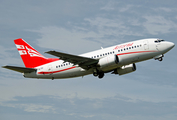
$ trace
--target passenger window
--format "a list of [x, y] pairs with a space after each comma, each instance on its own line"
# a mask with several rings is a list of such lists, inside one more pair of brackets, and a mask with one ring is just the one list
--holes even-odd
[[126, 50], [124, 47], [124, 52]]
[[68, 65], [67, 62], [66, 65]]
[[133, 47], [136, 48], [136, 46]]
[[120, 50], [117, 51], [120, 52]]
[[114, 54], [114, 51], [113, 52]]
[[109, 53], [112, 54], [112, 52]]
[[107, 55], [107, 53], [104, 54]]
[[58, 68], [58, 66], [55, 67]]
[[132, 48], [133, 50], [133, 45]]
[[139, 47], [139, 45], [136, 46]]
[[60, 66], [63, 67], [63, 65]]
[[96, 56], [93, 57], [96, 58]]
[[99, 57], [99, 55], [96, 56]]
[[128, 48], [131, 49], [131, 47]]
[[59, 66], [60, 68], [60, 65]]
[[127, 49], [128, 51], [128, 48]]
[[102, 57], [101, 53], [100, 56], [101, 57]]
[[109, 53], [108, 54], [109, 56]]
[[104, 57], [104, 54], [103, 55]]
[[122, 48], [121, 51], [123, 51]]

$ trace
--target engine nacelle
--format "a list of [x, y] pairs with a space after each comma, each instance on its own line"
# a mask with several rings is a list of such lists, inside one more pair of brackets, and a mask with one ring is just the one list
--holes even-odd
[[136, 71], [136, 66], [133, 62], [133, 64], [126, 65], [116, 69], [114, 72], [116, 74], [122, 75], [130, 73]]
[[109, 55], [109, 56], [102, 58], [99, 60], [98, 65], [101, 67], [99, 68], [104, 68], [109, 66], [110, 67], [115, 65], [119, 63], [119, 60], [117, 55]]
[[127, 55], [118, 55], [118, 64], [122, 66], [125, 65], [131, 64], [135, 59], [136, 58], [132, 58], [130, 54], [129, 56]]

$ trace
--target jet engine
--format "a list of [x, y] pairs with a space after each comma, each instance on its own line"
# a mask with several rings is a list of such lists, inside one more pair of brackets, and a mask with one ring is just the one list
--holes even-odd
[[114, 73], [117, 74], [122, 75], [130, 73], [136, 71], [136, 66], [133, 62], [133, 64], [126, 65], [116, 69], [115, 71], [114, 69]]
[[116, 66], [121, 66], [126, 65], [131, 63], [132, 61], [129, 57], [125, 56], [118, 56], [114, 54], [115, 55], [110, 55], [100, 59], [98, 63], [98, 65], [99, 65], [101, 69], [110, 68], [113, 66], [118, 65]]
[[99, 68], [104, 68], [110, 66], [108, 67], [113, 66], [119, 63], [119, 60], [117, 55], [109, 55], [109, 56], [102, 58], [99, 60], [98, 65], [101, 67]]

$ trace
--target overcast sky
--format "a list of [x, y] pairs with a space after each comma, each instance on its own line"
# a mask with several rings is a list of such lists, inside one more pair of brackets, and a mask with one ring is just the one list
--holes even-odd
[[[63, 120], [149, 120], [177, 120], [177, 56], [177, 48], [175, 47], [165, 55], [163, 62], [153, 60], [137, 63], [137, 71], [123, 76], [113, 75], [107, 73], [104, 78], [100, 80], [92, 75], [77, 78], [58, 80], [26, 79], [20, 74], [6, 69], [0, 68], [0, 120], [30, 120], [34, 119], [41, 120], [54, 120], [58, 119]], [[154, 0], [150, 1], [134, 0], [125, 0], [123, 1], [115, 0], [37, 0], [0, 0], [0, 66], [9, 65], [24, 66], [19, 54], [14, 44], [13, 39], [22, 38], [47, 57], [54, 57], [43, 53], [50, 50], [54, 50], [78, 55], [83, 53], [126, 42], [146, 38], [159, 38], [174, 42], [177, 46], [177, 13], [177, 0]]]

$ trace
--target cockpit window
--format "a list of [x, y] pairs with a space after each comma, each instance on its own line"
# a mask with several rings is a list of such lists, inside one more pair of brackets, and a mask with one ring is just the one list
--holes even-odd
[[159, 39], [154, 41], [155, 43], [159, 43], [164, 41], [166, 40]]

